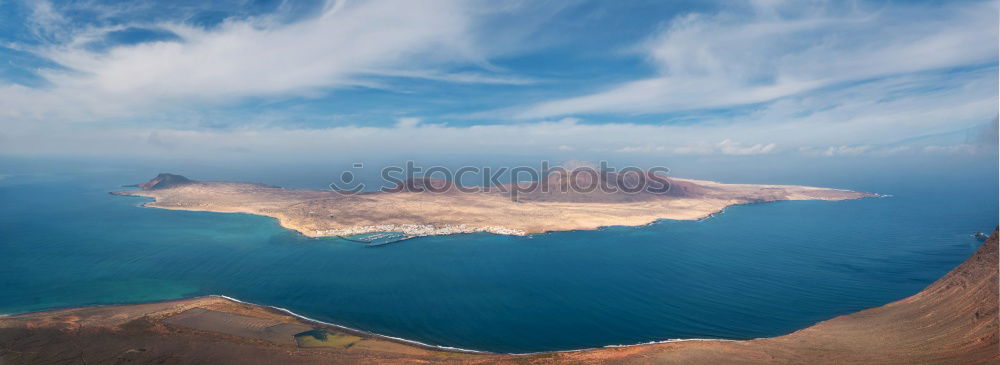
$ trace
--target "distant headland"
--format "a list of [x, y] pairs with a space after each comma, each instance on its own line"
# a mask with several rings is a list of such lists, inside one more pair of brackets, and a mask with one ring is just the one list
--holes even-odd
[[[628, 193], [620, 191], [567, 191], [559, 188], [581, 177], [566, 174], [552, 175], [540, 182], [519, 183], [519, 187], [545, 185], [546, 189], [524, 189], [516, 202], [501, 192], [467, 192], [446, 181], [422, 178], [407, 180], [392, 188], [362, 194], [344, 194], [330, 190], [297, 190], [252, 183], [195, 181], [179, 175], [165, 173], [137, 186], [139, 190], [120, 191], [112, 194], [154, 198], [145, 206], [165, 209], [262, 215], [276, 218], [282, 226], [312, 237], [344, 237], [385, 232], [397, 232], [407, 237], [483, 232], [520, 236], [556, 231], [591, 230], [609, 226], [641, 226], [660, 220], [698, 220], [719, 212], [729, 206], [788, 200], [847, 200], [878, 196], [874, 194], [826, 188], [780, 185], [726, 184], [709, 181], [669, 178], [670, 189], [665, 191]], [[619, 177], [597, 177], [602, 184], [621, 185], [629, 182]], [[436, 192], [426, 191], [429, 186]]]

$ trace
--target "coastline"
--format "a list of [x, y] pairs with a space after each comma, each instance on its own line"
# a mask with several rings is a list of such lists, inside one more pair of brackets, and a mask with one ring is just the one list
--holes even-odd
[[[478, 227], [468, 227], [464, 230], [455, 229], [455, 227], [447, 227], [438, 232], [427, 234], [411, 235], [388, 244], [424, 237], [480, 233], [486, 233], [505, 236], [531, 238], [538, 235], [563, 232], [586, 232], [599, 231], [613, 227], [628, 228], [635, 228], [644, 227], [667, 221], [690, 221], [697, 222], [704, 221], [725, 213], [729, 208], [743, 206], [782, 202], [783, 200], [756, 202], [748, 202], [728, 205], [705, 215], [688, 219], [657, 218], [645, 223], [630, 225], [608, 225], [589, 228], [581, 228], [545, 231], [532, 233], [501, 227], [496, 230], [514, 231], [510, 233], [504, 233]], [[364, 243], [368, 242], [351, 238], [352, 235], [375, 233], [400, 232], [391, 229], [399, 229], [399, 226], [389, 225], [359, 227], [361, 229], [351, 229], [342, 235], [336, 234], [324, 234], [300, 229], [288, 224], [279, 217], [271, 215], [249, 212], [224, 211], [151, 205], [156, 202], [156, 197], [143, 195], [128, 194], [129, 191], [112, 191], [107, 194], [118, 196], [153, 199], [139, 204], [136, 207], [177, 211], [201, 212], [206, 213], [250, 215], [274, 219], [279, 227], [295, 232], [304, 237], [316, 239], [327, 238], [335, 238], [355, 242]], [[833, 201], [846, 201], [870, 198], [891, 198], [892, 194], [862, 193], [841, 189], [831, 189], [850, 193], [865, 194], [859, 197]], [[381, 246], [387, 244], [378, 244], [371, 247]]]
[[[243, 304], [265, 308], [281, 312], [297, 318], [306, 322], [313, 323], [322, 326], [332, 327], [340, 331], [359, 334], [367, 335], [415, 346], [434, 350], [464, 353], [489, 354], [496, 354], [491, 352], [429, 344], [413, 340], [392, 336], [385, 335], [363, 330], [353, 328], [308, 317], [294, 312], [286, 308], [243, 301], [235, 298], [219, 294], [201, 296], [204, 297], [217, 297]], [[190, 298], [196, 299], [201, 297]]]
[[526, 201], [514, 201], [501, 195], [489, 193], [378, 192], [356, 195], [344, 195], [331, 191], [285, 189], [258, 184], [225, 182], [196, 182], [182, 177], [188, 183], [116, 192], [112, 195], [148, 197], [154, 201], [143, 203], [144, 207], [173, 210], [250, 214], [276, 218], [282, 227], [296, 231], [307, 237], [346, 237], [365, 234], [395, 232], [411, 238], [416, 237], [486, 232], [499, 235], [524, 236], [552, 232], [597, 230], [606, 227], [638, 227], [664, 220], [698, 221], [719, 213], [732, 206], [791, 200], [853, 200], [881, 196], [877, 194], [805, 186], [775, 185], [727, 184], [697, 180], [675, 179], [677, 184], [685, 184], [684, 190], [677, 195], [585, 194], [567, 195], [553, 194], [536, 196]]
[[326, 327], [349, 333], [374, 337], [430, 350], [470, 354], [525, 356], [556, 353], [567, 353], [605, 349], [637, 347], [660, 344], [690, 342], [741, 342], [761, 340], [775, 337], [765, 337], [748, 340], [739, 340], [719, 338], [675, 338], [651, 341], [633, 344], [611, 344], [598, 347], [518, 353], [495, 352], [440, 345], [430, 344], [411, 339], [381, 334], [312, 318], [295, 312], [286, 308], [241, 300], [230, 296], [219, 294], [209, 294], [186, 298], [148, 301], [129, 303], [101, 304], [71, 307], [64, 307], [18, 313], [0, 313], [0, 318], [27, 315], [34, 315], [57, 314], [64, 311], [94, 309], [111, 309], [139, 305], [172, 303], [217, 298], [255, 307], [278, 312], [294, 317], [304, 322], [314, 324], [318, 327]]
[[[230, 362], [263, 363], [285, 362], [324, 363], [386, 362], [395, 363], [585, 363], [608, 362], [645, 364], [652, 362], [713, 364], [723, 362], [760, 363], [986, 363], [1000, 360], [1000, 335], [998, 331], [998, 242], [996, 230], [975, 253], [941, 278], [912, 296], [874, 308], [832, 318], [783, 336], [739, 341], [720, 339], [671, 339], [631, 345], [607, 345], [598, 348], [514, 354], [502, 354], [428, 344], [412, 340], [376, 334], [309, 318], [280, 307], [257, 305], [220, 295], [141, 304], [97, 306], [0, 316], [0, 345], [12, 350], [0, 352], [0, 361], [6, 358], [29, 360], [18, 356], [31, 356], [57, 351], [82, 351], [86, 353], [128, 353], [148, 359], [164, 356], [188, 356], [190, 363], [205, 356], [220, 356]], [[319, 327], [336, 338], [350, 340], [348, 346], [306, 346], [296, 340], [255, 339], [256, 334], [268, 332], [254, 324], [261, 321], [306, 329]], [[191, 315], [193, 311], [240, 320], [215, 321], [196, 328], [172, 319]], [[75, 343], [76, 333], [86, 333], [90, 345], [81, 347]], [[139, 346], [150, 351], [124, 351]], [[250, 326], [233, 329], [233, 324]]]

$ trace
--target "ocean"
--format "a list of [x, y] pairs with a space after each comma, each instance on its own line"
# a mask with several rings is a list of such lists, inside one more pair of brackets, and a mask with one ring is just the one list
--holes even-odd
[[9, 177], [0, 181], [0, 312], [9, 314], [90, 305], [137, 303], [218, 294], [253, 303], [277, 306], [318, 320], [435, 345], [494, 352], [517, 353], [577, 349], [681, 339], [749, 339], [783, 335], [836, 316], [878, 306], [914, 294], [967, 258], [979, 246], [973, 232], [989, 232], [998, 224], [996, 178], [979, 179], [956, 176], [946, 181], [874, 181], [848, 187], [892, 196], [883, 198], [833, 202], [817, 201], [781, 202], [732, 207], [703, 221], [663, 221], [641, 227], [611, 227], [596, 231], [562, 232], [523, 237], [476, 234], [418, 238], [378, 247], [341, 239], [311, 239], [282, 228], [271, 217], [162, 210], [140, 207], [146, 199], [108, 195], [124, 184], [146, 180], [149, 176], [84, 174], [27, 178]]

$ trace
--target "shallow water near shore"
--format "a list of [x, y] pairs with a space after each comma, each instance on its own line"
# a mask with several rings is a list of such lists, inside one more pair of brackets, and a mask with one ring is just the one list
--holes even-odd
[[601, 347], [685, 338], [748, 339], [783, 335], [835, 316], [880, 305], [912, 295], [957, 265], [979, 246], [972, 233], [991, 230], [997, 223], [996, 180], [956, 179], [949, 195], [939, 194], [932, 185], [871, 184], [851, 188], [893, 195], [888, 198], [835, 202], [814, 201], [770, 203], [736, 207], [699, 222], [664, 221], [643, 227], [612, 227], [596, 231], [563, 232], [524, 237], [475, 234], [417, 238], [377, 247], [340, 239], [310, 239], [279, 227], [271, 217], [162, 210], [140, 207], [144, 199], [108, 195], [121, 184], [136, 182], [139, 178], [78, 176], [35, 181], [5, 180], [0, 189], [0, 313], [16, 313], [87, 305], [131, 303], [219, 294], [249, 302], [285, 308], [318, 320], [435, 345], [499, 352], [531, 352]]

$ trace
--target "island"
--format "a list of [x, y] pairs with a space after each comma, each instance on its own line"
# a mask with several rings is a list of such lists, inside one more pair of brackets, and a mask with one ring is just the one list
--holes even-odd
[[369, 363], [408, 364], [862, 364], [983, 364], [1000, 362], [1000, 338], [998, 334], [998, 243], [996, 230], [969, 259], [916, 295], [872, 309], [837, 317], [784, 336], [746, 341], [699, 341], [675, 342], [574, 351], [516, 355], [472, 352], [432, 346], [308, 320], [281, 309], [250, 304], [218, 296], [145, 304], [90, 307], [5, 316], [0, 316], [0, 364], [68, 363], [127, 363], [312, 364], [346, 364]]
[[[145, 206], [164, 209], [262, 215], [276, 218], [281, 226], [297, 231], [308, 237], [356, 237], [360, 235], [395, 232], [402, 238], [480, 232], [519, 236], [558, 231], [592, 230], [610, 226], [641, 226], [660, 220], [699, 220], [721, 211], [728, 206], [788, 200], [847, 200], [878, 196], [868, 193], [816, 187], [781, 185], [726, 184], [709, 181], [669, 178], [667, 191], [624, 192], [628, 181], [617, 176], [599, 177], [599, 182], [619, 189], [609, 192], [599, 190], [582, 192], [563, 188], [574, 179], [588, 179], [578, 186], [594, 186], [592, 177], [580, 178], [564, 171], [552, 174], [542, 181], [522, 182], [516, 186], [522, 193], [514, 199], [506, 191], [513, 191], [514, 185], [499, 186], [491, 191], [466, 191], [448, 181], [425, 178], [409, 179], [393, 187], [375, 192], [348, 194], [331, 190], [300, 190], [253, 183], [197, 181], [178, 175], [164, 173], [139, 186], [138, 190], [119, 191], [112, 194], [153, 198]], [[546, 189], [537, 188], [539, 184], [545, 184]]]

